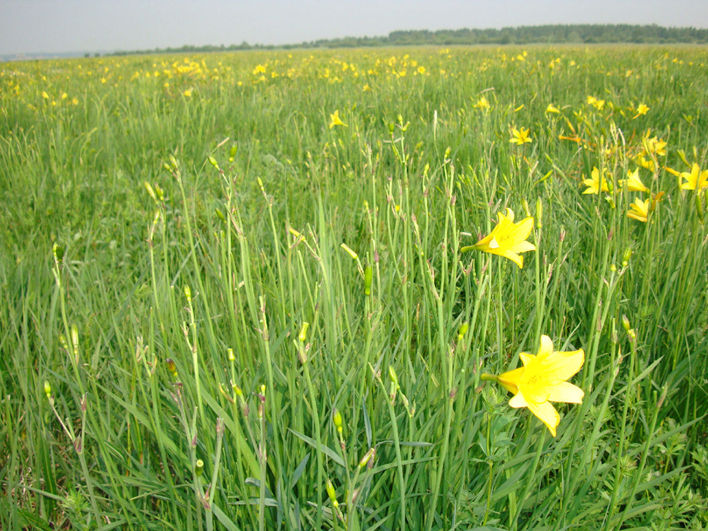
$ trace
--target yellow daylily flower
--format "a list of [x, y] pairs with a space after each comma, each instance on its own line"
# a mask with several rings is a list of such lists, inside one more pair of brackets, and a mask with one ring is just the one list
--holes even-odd
[[666, 153], [667, 142], [661, 139], [660, 140], [657, 136], [649, 137], [650, 131], [647, 131], [645, 135], [642, 140], [644, 151], [648, 154], [654, 153], [658, 156], [666, 156], [667, 152]]
[[680, 188], [686, 190], [698, 190], [700, 191], [708, 187], [708, 170], [701, 170], [697, 163], [693, 163], [692, 167], [690, 172], [681, 172], [679, 176], [678, 183]]
[[549, 103], [547, 107], [545, 112], [548, 113], [560, 113], [561, 111], [555, 106], [551, 103]]
[[474, 245], [461, 248], [461, 253], [474, 249], [508, 258], [517, 264], [518, 268], [523, 268], [523, 258], [519, 253], [537, 250], [535, 245], [526, 240], [532, 231], [534, 220], [530, 216], [517, 223], [514, 223], [514, 212], [508, 208], [505, 215], [499, 211], [498, 216], [498, 222], [490, 234], [480, 240]]
[[581, 403], [584, 396], [583, 390], [567, 381], [582, 368], [584, 361], [584, 349], [566, 352], [554, 351], [551, 338], [543, 334], [537, 355], [522, 352], [519, 356], [524, 366], [497, 376], [482, 374], [482, 380], [495, 380], [514, 395], [509, 401], [509, 405], [514, 408], [527, 408], [545, 424], [554, 437], [561, 417], [551, 402]]
[[626, 215], [630, 218], [645, 223], [647, 222], [649, 211], [649, 200], [643, 201], [642, 199], [636, 198], [630, 205], [630, 209]]
[[593, 96], [588, 96], [587, 99], [587, 104], [591, 105], [594, 107], [598, 110], [602, 111], [605, 105], [605, 100], [601, 99], [598, 99]]
[[485, 96], [481, 96], [478, 100], [473, 107], [479, 109], [483, 111], [489, 110], [490, 108], [490, 104], [486, 97]]
[[590, 179], [583, 179], [582, 184], [588, 187], [583, 192], [583, 194], [598, 194], [602, 191], [603, 192], [608, 192], [610, 191], [608, 182], [604, 175], [600, 178], [600, 172], [597, 167], [593, 167]]
[[650, 109], [646, 104], [642, 103], [640, 103], [637, 108], [635, 116], [631, 119], [635, 119], [640, 116], [645, 115]]
[[334, 113], [330, 114], [330, 121], [331, 119], [329, 126], [330, 130], [336, 126], [341, 126], [348, 127], [341, 119], [338, 114], [338, 110], [335, 110]]
[[632, 173], [628, 169], [627, 175], [628, 179], [620, 180], [619, 184], [626, 187], [630, 191], [634, 191], [649, 192], [649, 190], [641, 181], [639, 174], [639, 170], [635, 169]]
[[515, 128], [512, 128], [512, 138], [510, 139], [510, 143], [521, 145], [532, 142], [532, 139], [530, 138], [529, 129], [523, 127], [519, 129]]

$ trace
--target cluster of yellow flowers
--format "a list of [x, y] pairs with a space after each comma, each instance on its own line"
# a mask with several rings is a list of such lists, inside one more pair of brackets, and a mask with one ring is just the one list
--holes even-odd
[[[640, 167], [655, 172], [657, 168], [657, 156], [666, 156], [666, 142], [656, 137], [649, 137], [649, 131], [642, 139], [642, 148], [635, 159], [639, 166], [632, 171], [627, 170], [627, 178], [617, 181], [620, 186], [630, 192], [638, 192], [649, 194], [649, 198], [634, 197], [629, 209], [626, 213], [627, 217], [644, 223], [648, 221], [650, 215], [656, 208], [657, 203], [662, 199], [664, 192], [659, 192], [652, 195], [650, 190], [642, 181], [639, 174]], [[696, 190], [700, 192], [708, 187], [708, 170], [701, 170], [700, 166], [694, 162], [689, 172], [679, 172], [668, 167], [664, 167], [665, 170], [678, 178], [678, 187], [682, 190]], [[602, 193], [613, 194], [614, 188], [611, 173], [606, 169], [601, 172], [597, 167], [593, 167], [590, 178], [584, 178], [582, 184], [587, 187], [582, 194], [598, 194]]]
[[[580, 370], [584, 362], [584, 353], [582, 349], [570, 352], [554, 352], [552, 340], [543, 334], [537, 355], [522, 352], [520, 356], [523, 366], [498, 376], [483, 374], [481, 379], [495, 381], [515, 395], [509, 400], [509, 405], [514, 408], [527, 408], [546, 425], [554, 438], [561, 417], [551, 402], [581, 403], [584, 394], [581, 389], [567, 381]], [[514, 223], [514, 212], [508, 208], [505, 213], [498, 213], [498, 222], [492, 232], [473, 245], [460, 248], [462, 253], [473, 249], [505, 257], [514, 262], [519, 268], [523, 268], [523, 253], [536, 250], [536, 246], [527, 240], [533, 230], [534, 218], [529, 216], [518, 222]]]

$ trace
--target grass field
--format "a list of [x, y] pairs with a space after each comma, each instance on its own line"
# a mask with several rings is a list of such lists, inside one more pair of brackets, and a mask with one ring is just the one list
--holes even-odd
[[45, 61], [0, 64], [0, 485], [1, 529], [558, 529], [705, 528], [708, 524], [708, 444], [706, 434], [708, 347], [706, 192], [708, 185], [708, 49], [628, 47], [435, 48], [272, 52]]

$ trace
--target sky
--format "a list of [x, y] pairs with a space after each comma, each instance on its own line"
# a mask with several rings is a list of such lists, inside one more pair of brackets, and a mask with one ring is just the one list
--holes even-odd
[[584, 23], [623, 23], [708, 28], [708, 0], [406, 0], [80, 0], [0, 0], [0, 55], [31, 53], [99, 52], [214, 44], [284, 44], [349, 36], [380, 36], [395, 30], [422, 29], [499, 28], [507, 26]]

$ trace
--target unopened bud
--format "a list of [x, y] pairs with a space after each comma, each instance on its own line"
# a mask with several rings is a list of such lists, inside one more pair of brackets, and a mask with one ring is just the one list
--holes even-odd
[[339, 410], [335, 409], [333, 417], [333, 422], [340, 436], [341, 437], [343, 430], [343, 418]]
[[299, 335], [299, 341], [303, 344], [306, 340], [309, 327], [309, 322], [303, 322]]
[[358, 467], [361, 469], [365, 467], [375, 455], [376, 452], [374, 448], [370, 448], [365, 454], [362, 458], [358, 464]]
[[391, 381], [394, 385], [396, 389], [400, 388], [400, 387], [395, 369], [391, 366], [389, 366], [389, 376]]
[[538, 198], [536, 202], [536, 224], [538, 229], [541, 229], [542, 227], [543, 210], [543, 206], [540, 198]]
[[334, 507], [336, 508], [339, 506], [338, 502], [336, 498], [336, 493], [333, 485], [331, 481], [331, 480], [328, 479], [326, 483], [326, 491], [331, 502]]
[[195, 471], [197, 476], [201, 476], [203, 472], [204, 466], [204, 461], [198, 458], [195, 464]]
[[192, 295], [191, 290], [189, 286], [185, 286], [183, 291], [184, 291], [185, 296], [190, 303], [192, 299]]
[[346, 243], [342, 243], [340, 246], [353, 260], [357, 260], [358, 258], [358, 254], [347, 245]]
[[51, 392], [52, 390], [49, 382], [45, 380], [44, 383], [44, 390], [45, 394], [49, 399], [51, 396]]
[[526, 216], [531, 216], [531, 213], [529, 208], [528, 201], [525, 199], [523, 199], [522, 204]]
[[232, 348], [228, 348], [227, 351], [228, 360], [231, 362], [235, 361], [235, 356]]
[[371, 266], [369, 265], [368, 264], [365, 270], [365, 295], [368, 296], [371, 294], [371, 287], [373, 275], [373, 271]]
[[460, 327], [458, 331], [457, 341], [458, 343], [463, 339], [467, 332], [469, 328], [469, 324], [465, 321]]
[[53, 253], [53, 254], [57, 262], [61, 262], [64, 256], [65, 251], [64, 247], [63, 247], [56, 243], [55, 242], [52, 249]]
[[623, 258], [622, 265], [623, 267], [627, 267], [629, 261], [632, 255], [632, 251], [631, 248], [627, 248], [624, 253]]

